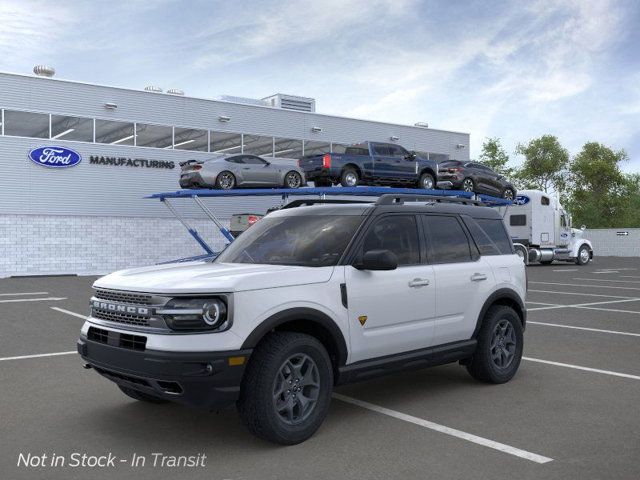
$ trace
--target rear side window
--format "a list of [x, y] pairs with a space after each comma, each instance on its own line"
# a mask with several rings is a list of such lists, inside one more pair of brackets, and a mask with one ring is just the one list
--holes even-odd
[[419, 242], [416, 221], [414, 216], [404, 215], [394, 215], [381, 218], [370, 228], [365, 237], [363, 248], [363, 253], [372, 250], [388, 250], [392, 252], [397, 256], [399, 265], [411, 265], [420, 263]]
[[368, 156], [369, 155], [369, 151], [367, 147], [347, 147], [345, 150], [345, 154], [348, 155], [364, 156]]
[[504, 227], [502, 220], [498, 219], [473, 219], [467, 216], [464, 220], [477, 245], [481, 255], [504, 255], [513, 253], [511, 241]]
[[517, 214], [519, 215], [511, 215], [510, 218], [510, 226], [525, 226], [526, 224], [526, 215], [522, 214]]
[[434, 216], [424, 215], [423, 222], [427, 234], [431, 263], [435, 264], [468, 262], [471, 261], [471, 253], [468, 239], [460, 223], [456, 217], [450, 216]]
[[541, 199], [541, 205], [550, 205], [550, 201], [549, 197], [542, 196]]

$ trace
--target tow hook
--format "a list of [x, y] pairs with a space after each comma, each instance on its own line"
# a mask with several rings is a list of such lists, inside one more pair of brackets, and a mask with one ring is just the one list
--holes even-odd
[[92, 366], [90, 364], [86, 363], [83, 366], [84, 369], [92, 369]]

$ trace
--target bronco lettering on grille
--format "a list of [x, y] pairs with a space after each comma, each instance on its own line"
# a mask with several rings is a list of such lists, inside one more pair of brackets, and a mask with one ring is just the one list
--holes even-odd
[[92, 304], [94, 308], [105, 310], [113, 312], [146, 316], [149, 315], [149, 308], [143, 307], [139, 307], [124, 305], [116, 304], [107, 302], [97, 301], [93, 301]]

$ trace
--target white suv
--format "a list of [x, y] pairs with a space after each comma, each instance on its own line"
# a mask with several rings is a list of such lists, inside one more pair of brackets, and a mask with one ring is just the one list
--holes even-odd
[[526, 272], [522, 260], [515, 254], [501, 218], [493, 208], [455, 203], [384, 195], [376, 202], [298, 206], [299, 201], [265, 217], [226, 248], [213, 262], [205, 261], [162, 265], [116, 272], [95, 281], [90, 316], [83, 326], [77, 348], [87, 366], [116, 383], [129, 397], [148, 402], [174, 401], [194, 406], [217, 408], [236, 403], [247, 428], [262, 438], [282, 444], [296, 444], [312, 436], [326, 416], [334, 386], [396, 371], [460, 361], [474, 378], [491, 383], [504, 383], [515, 375], [522, 356], [525, 321]]

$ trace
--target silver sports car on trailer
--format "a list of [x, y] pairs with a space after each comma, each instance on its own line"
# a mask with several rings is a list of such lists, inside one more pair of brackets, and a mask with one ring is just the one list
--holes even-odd
[[215, 188], [227, 190], [239, 187], [254, 187], [297, 188], [307, 185], [304, 172], [296, 163], [281, 161], [277, 162], [269, 161], [256, 155], [242, 154], [235, 154], [231, 155], [221, 155], [204, 161], [192, 160], [181, 163], [180, 188]]

